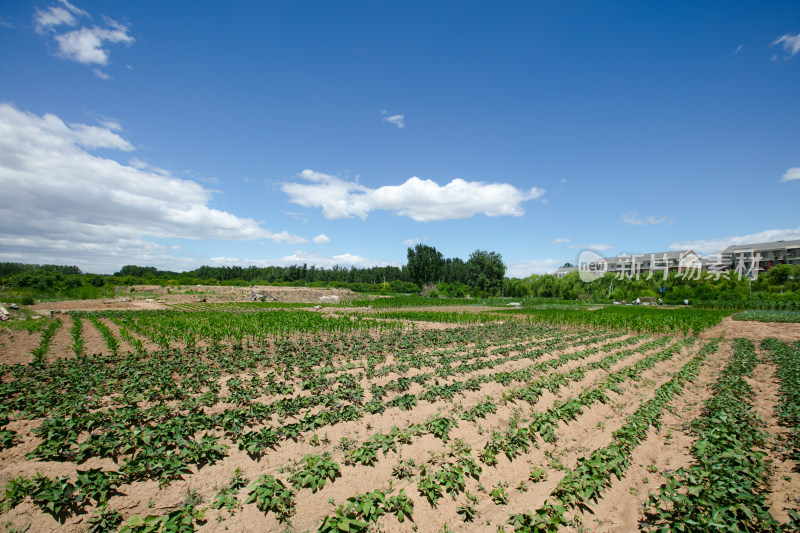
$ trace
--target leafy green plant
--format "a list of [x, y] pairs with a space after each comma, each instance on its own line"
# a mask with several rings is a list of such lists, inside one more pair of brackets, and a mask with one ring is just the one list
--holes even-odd
[[271, 511], [275, 513], [279, 521], [284, 522], [289, 520], [295, 513], [294, 491], [285, 486], [283, 482], [275, 478], [271, 475], [262, 475], [253, 483], [248, 488], [249, 492], [245, 504], [256, 503], [257, 508], [266, 514]]
[[400, 460], [392, 469], [392, 475], [398, 479], [404, 479], [413, 477], [415, 471], [416, 465], [414, 461], [409, 459], [410, 460]]
[[506, 505], [508, 502], [508, 494], [506, 490], [507, 484], [502, 482], [493, 488], [490, 494], [491, 499], [498, 505]]
[[302, 488], [310, 488], [315, 492], [325, 486], [328, 480], [333, 481], [341, 475], [340, 468], [338, 464], [331, 457], [329, 452], [325, 452], [322, 456], [308, 455], [303, 458], [299, 470], [292, 475], [289, 480], [295, 487]]
[[211, 507], [215, 509], [219, 509], [226, 508], [230, 513], [241, 506], [237, 495], [239, 491], [247, 485], [248, 481], [243, 475], [241, 469], [237, 467], [228, 484], [224, 487], [220, 489], [216, 495]]
[[537, 467], [531, 467], [528, 478], [530, 481], [536, 483], [544, 481], [547, 479], [546, 471], [544, 469]]
[[34, 479], [24, 476], [19, 476], [10, 479], [4, 490], [3, 507], [5, 509], [13, 508], [23, 501], [23, 499], [31, 494], [34, 488]]
[[69, 480], [68, 476], [62, 476], [52, 479], [37, 473], [31, 494], [33, 501], [39, 506], [42, 511], [51, 515], [58, 521], [63, 524], [67, 518], [81, 509], [84, 503], [84, 499], [80, 497], [76, 488]]
[[88, 533], [109, 533], [116, 532], [123, 520], [122, 515], [116, 510], [109, 509], [107, 504], [103, 504], [87, 521], [89, 527], [87, 530]]
[[76, 487], [83, 496], [92, 500], [99, 505], [106, 503], [110, 497], [116, 493], [115, 489], [121, 484], [121, 476], [118, 472], [108, 471], [104, 471], [100, 468], [85, 470], [77, 470], [78, 477], [77, 478]]
[[463, 520], [466, 522], [472, 522], [478, 515], [478, 501], [477, 497], [471, 494], [468, 490], [465, 495], [465, 501], [457, 507], [457, 513], [462, 516]]

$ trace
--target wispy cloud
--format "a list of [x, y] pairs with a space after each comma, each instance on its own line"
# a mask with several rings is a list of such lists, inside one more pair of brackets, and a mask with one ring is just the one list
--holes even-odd
[[638, 214], [634, 212], [629, 211], [621, 215], [621, 219], [623, 223], [634, 225], [643, 226], [660, 224], [667, 221], [666, 217], [657, 218], [653, 216], [649, 216], [645, 218], [638, 218]]
[[[276, 233], [262, 227], [260, 222], [208, 207], [213, 193], [194, 181], [182, 179], [135, 158], [127, 165], [91, 153], [95, 148], [133, 152], [133, 145], [111, 129], [83, 124], [67, 124], [53, 114], [39, 116], [21, 111], [9, 104], [0, 104], [0, 201], [0, 247], [4, 253], [27, 257], [26, 262], [43, 262], [95, 264], [94, 268], [117, 268], [134, 257], [143, 261], [148, 257], [162, 257], [170, 251], [149, 241], [164, 238], [243, 240], [267, 239], [277, 243], [301, 243], [307, 240], [284, 231]], [[60, 253], [63, 259], [53, 261]]]
[[308, 183], [284, 183], [281, 188], [290, 198], [291, 202], [307, 207], [321, 207], [324, 216], [329, 219], [343, 219], [355, 216], [365, 220], [372, 210], [385, 210], [422, 222], [468, 218], [480, 213], [490, 216], [520, 216], [525, 213], [521, 206], [523, 202], [541, 197], [545, 191], [534, 187], [528, 190], [521, 190], [509, 184], [499, 183], [471, 182], [456, 178], [443, 187], [431, 180], [422, 180], [414, 176], [397, 186], [385, 186], [373, 189], [354, 181], [347, 181], [338, 177], [306, 169], [298, 175]]
[[65, 0], [61, 0], [59, 6], [51, 6], [44, 10], [36, 8], [34, 16], [34, 21], [37, 32], [43, 33], [51, 29], [62, 25], [66, 25], [71, 27], [76, 25], [79, 19], [84, 17], [90, 18], [89, 13], [74, 6]]
[[572, 249], [585, 250], [585, 249], [597, 251], [606, 251], [615, 248], [615, 246], [607, 244], [601, 243], [597, 243], [595, 244], [571, 245], [567, 246], [568, 249]]
[[429, 239], [427, 236], [423, 238], [412, 238], [402, 241], [402, 244], [408, 246], [414, 246], [423, 242], [427, 242]]
[[678, 250], [691, 249], [700, 253], [716, 253], [729, 246], [777, 241], [782, 240], [795, 240], [800, 239], [800, 227], [795, 228], [783, 229], [773, 229], [767, 230], [757, 233], [739, 236], [729, 236], [721, 238], [675, 242], [669, 245], [670, 250]]
[[606, 251], [614, 248], [614, 246], [612, 245], [600, 243], [598, 244], [591, 244], [583, 246], [582, 248], [598, 251]]
[[382, 120], [383, 122], [387, 122], [393, 124], [399, 128], [405, 128], [405, 117], [403, 114], [399, 114], [389, 115], [386, 110], [380, 110], [380, 113], [384, 116]]
[[571, 239], [569, 238], [557, 238], [551, 241], [550, 240], [550, 244], [558, 244], [567, 243], [571, 242]]
[[800, 32], [796, 35], [786, 34], [776, 39], [772, 42], [770, 46], [775, 46], [781, 44], [786, 52], [789, 54], [789, 57], [793, 57], [800, 52]]
[[507, 270], [507, 277], [516, 278], [524, 278], [534, 274], [546, 274], [551, 273], [565, 263], [564, 259], [544, 259], [542, 260], [534, 260], [512, 263], [509, 264]]
[[800, 180], [800, 167], [794, 167], [788, 169], [786, 173], [782, 176], [781, 182], [791, 181], [796, 180]]
[[[61, 0], [60, 5], [53, 5], [45, 9], [36, 9], [34, 16], [36, 31], [43, 35], [52, 35], [57, 47], [57, 55], [63, 58], [87, 65], [94, 65], [93, 72], [96, 77], [105, 80], [111, 79], [109, 75], [97, 67], [108, 66], [110, 53], [108, 44], [132, 45], [135, 41], [127, 27], [108, 17], [102, 17], [103, 25], [84, 25], [83, 20], [92, 18], [89, 13], [71, 4], [65, 0]], [[66, 31], [64, 27], [73, 28]]]
[[735, 55], [739, 53], [743, 48], [743, 44], [739, 44], [737, 48], [735, 50], [732, 55]]

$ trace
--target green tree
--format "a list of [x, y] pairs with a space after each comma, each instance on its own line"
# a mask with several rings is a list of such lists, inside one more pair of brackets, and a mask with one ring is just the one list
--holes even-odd
[[506, 270], [506, 266], [502, 260], [502, 256], [496, 252], [489, 252], [481, 250], [477, 250], [471, 254], [467, 264], [467, 268], [469, 284], [491, 294], [495, 294], [501, 291]]
[[417, 244], [414, 249], [408, 248], [407, 255], [407, 267], [411, 280], [421, 287], [428, 283], [439, 281], [444, 267], [444, 259], [442, 254], [433, 247], [421, 244]]

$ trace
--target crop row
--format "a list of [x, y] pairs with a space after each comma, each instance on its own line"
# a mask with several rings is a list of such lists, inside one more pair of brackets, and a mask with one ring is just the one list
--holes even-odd
[[[648, 529], [657, 532], [713, 530], [722, 529], [730, 531], [778, 531], [782, 529], [769, 512], [769, 505], [765, 498], [768, 463], [763, 450], [770, 437], [762, 428], [763, 423], [752, 407], [753, 390], [747, 379], [751, 376], [758, 362], [754, 344], [750, 340], [737, 338], [734, 342], [733, 354], [729, 363], [722, 371], [714, 384], [712, 397], [705, 401], [702, 415], [691, 423], [692, 430], [697, 436], [691, 451], [694, 460], [692, 464], [673, 473], [659, 489], [658, 494], [651, 494], [646, 510]], [[789, 530], [796, 531], [797, 522]]]
[[653, 398], [643, 402], [634, 413], [627, 417], [624, 425], [613, 433], [611, 443], [578, 460], [576, 467], [567, 471], [544, 505], [535, 511], [509, 515], [508, 523], [517, 531], [525, 532], [542, 531], [555, 531], [567, 522], [565, 515], [569, 510], [587, 508], [593, 502], [598, 501], [603, 490], [611, 484], [613, 475], [621, 480], [629, 465], [632, 452], [646, 437], [650, 427], [659, 428], [663, 410], [674, 397], [682, 391], [686, 383], [694, 379], [708, 355], [717, 350], [718, 342], [711, 342], [706, 345], [666, 382], [657, 389]]

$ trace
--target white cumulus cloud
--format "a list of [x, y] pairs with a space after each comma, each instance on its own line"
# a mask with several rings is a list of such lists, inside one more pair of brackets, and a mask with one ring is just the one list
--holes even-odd
[[386, 110], [380, 110], [380, 114], [384, 115], [382, 121], [392, 124], [400, 128], [405, 128], [405, 115], [399, 114], [389, 115]]
[[728, 236], [720, 238], [675, 242], [669, 245], [670, 250], [678, 250], [691, 249], [699, 253], [716, 253], [729, 246], [779, 241], [780, 240], [796, 240], [800, 239], [800, 227], [795, 228], [783, 229], [772, 229], [752, 234], [737, 236]]
[[[106, 66], [109, 62], [110, 53], [108, 45], [115, 44], [131, 45], [136, 41], [130, 34], [127, 26], [107, 17], [103, 17], [103, 25], [83, 25], [83, 19], [91, 19], [89, 13], [74, 6], [65, 0], [61, 0], [60, 4], [46, 9], [36, 9], [34, 16], [36, 31], [41, 34], [51, 34], [57, 46], [57, 53], [60, 57], [87, 65]], [[110, 79], [109, 75], [95, 67], [92, 72], [99, 78], [105, 80]], [[67, 29], [61, 28], [66, 25]]]
[[327, 235], [323, 234], [319, 234], [311, 240], [317, 244], [323, 244], [331, 242], [331, 240]]
[[430, 179], [410, 178], [400, 185], [369, 188], [355, 181], [348, 181], [335, 176], [320, 173], [306, 169], [298, 175], [309, 183], [296, 182], [283, 184], [281, 190], [290, 196], [290, 201], [303, 206], [321, 208], [324, 216], [329, 219], [342, 219], [357, 216], [364, 221], [372, 210], [385, 210], [422, 222], [468, 218], [480, 213], [490, 216], [520, 216], [525, 213], [521, 206], [523, 202], [541, 197], [545, 191], [534, 187], [528, 190], [521, 190], [509, 184], [499, 183], [469, 182], [462, 179], [454, 179], [442, 187]]
[[796, 180], [800, 180], [800, 167], [794, 167], [788, 169], [786, 173], [782, 176], [781, 182], [791, 181]]
[[21, 261], [81, 264], [103, 263], [108, 266], [116, 258], [116, 266], [169, 252], [147, 240], [154, 238], [218, 239], [243, 240], [267, 239], [283, 243], [308, 242], [287, 232], [274, 233], [262, 227], [258, 221], [208, 207], [212, 193], [194, 181], [179, 179], [163, 171], [154, 172], [142, 161], [127, 165], [92, 154], [89, 150], [101, 148], [132, 152], [134, 147], [117, 133], [105, 127], [65, 123], [54, 114], [39, 116], [21, 111], [9, 104], [0, 104], [0, 203], [0, 257], [14, 257]]
[[117, 25], [112, 28], [101, 28], [94, 26], [90, 28], [82, 28], [63, 34], [54, 37], [59, 47], [59, 53], [62, 57], [86, 64], [94, 64], [104, 66], [108, 63], [109, 55], [108, 49], [104, 47], [104, 43], [118, 43], [131, 44], [135, 41], [127, 32], [127, 28]]

